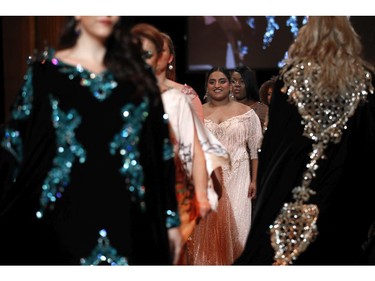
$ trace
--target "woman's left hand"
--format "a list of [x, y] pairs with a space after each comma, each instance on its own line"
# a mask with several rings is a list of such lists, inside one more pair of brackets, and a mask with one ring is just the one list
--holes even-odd
[[251, 182], [249, 186], [248, 194], [248, 198], [249, 196], [252, 200], [253, 199], [256, 197], [256, 184], [255, 182]]

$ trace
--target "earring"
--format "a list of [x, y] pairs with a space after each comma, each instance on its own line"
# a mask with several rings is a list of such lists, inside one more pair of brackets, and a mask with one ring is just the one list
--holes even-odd
[[229, 97], [232, 101], [234, 99], [234, 95], [230, 90], [229, 95]]
[[169, 70], [173, 70], [173, 65], [171, 64], [169, 64], [168, 67]]
[[204, 100], [208, 99], [207, 98], [207, 91], [203, 97]]

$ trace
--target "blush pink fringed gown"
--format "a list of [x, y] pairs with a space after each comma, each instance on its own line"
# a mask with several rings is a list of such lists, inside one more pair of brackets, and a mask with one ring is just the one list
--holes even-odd
[[224, 185], [217, 212], [210, 213], [208, 217], [200, 222], [189, 239], [188, 251], [189, 255], [189, 263], [196, 265], [230, 265], [242, 252], [250, 229], [251, 215], [251, 200], [248, 196], [248, 192], [250, 181], [250, 159], [257, 159], [257, 151], [260, 146], [262, 135], [260, 121], [253, 109], [243, 114], [228, 119], [219, 124], [217, 124], [210, 120], [205, 119], [205, 125], [224, 146], [230, 154], [231, 164], [223, 167], [223, 175]]

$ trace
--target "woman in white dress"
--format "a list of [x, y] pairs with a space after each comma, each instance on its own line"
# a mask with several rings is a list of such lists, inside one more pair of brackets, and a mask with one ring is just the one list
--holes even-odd
[[226, 148], [230, 155], [231, 161], [231, 166], [227, 165], [223, 167], [223, 178], [224, 182], [222, 196], [220, 200], [217, 215], [209, 217], [196, 228], [192, 237], [193, 245], [191, 252], [194, 264], [209, 265], [230, 265], [242, 253], [250, 227], [251, 215], [251, 201], [256, 195], [256, 178], [258, 162], [257, 151], [261, 143], [262, 133], [260, 121], [254, 110], [247, 106], [229, 98], [231, 86], [229, 72], [221, 67], [215, 67], [208, 72], [206, 81], [207, 101], [203, 106], [205, 125]]

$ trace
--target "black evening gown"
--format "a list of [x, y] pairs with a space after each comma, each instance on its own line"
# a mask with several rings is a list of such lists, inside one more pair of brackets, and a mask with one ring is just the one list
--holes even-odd
[[0, 264], [31, 265], [119, 264], [142, 265], [171, 264], [171, 260], [167, 232], [168, 227], [179, 225], [175, 192], [173, 154], [160, 94], [156, 91], [137, 95], [132, 81], [117, 81], [108, 70], [96, 75], [81, 67], [65, 64], [54, 58], [52, 49], [45, 57], [30, 63], [23, 86], [12, 110], [12, 119], [1, 127], [0, 173], [0, 242]]
[[[368, 263], [361, 247], [366, 240], [371, 222], [375, 220], [375, 186], [373, 177], [375, 170], [375, 113], [374, 94], [368, 94], [367, 102], [358, 106], [355, 113], [349, 120], [343, 134], [341, 141], [337, 144], [330, 143], [326, 151], [326, 159], [320, 159], [316, 177], [311, 183], [311, 188], [318, 193], [311, 197], [309, 202], [317, 204], [319, 208], [319, 216], [317, 222], [318, 236], [298, 258], [293, 264], [300, 265], [359, 265]], [[291, 190], [301, 183], [301, 177], [308, 161], [308, 155], [312, 149], [312, 141], [302, 135], [304, 127], [296, 106], [288, 102], [288, 96], [280, 91], [283, 85], [282, 81], [278, 79], [271, 102], [268, 128], [265, 133], [259, 157], [258, 184], [257, 198], [251, 228], [243, 254], [233, 264], [238, 265], [271, 265], [273, 261], [274, 251], [271, 245], [271, 239], [269, 227], [274, 221], [284, 203], [293, 201]]]

